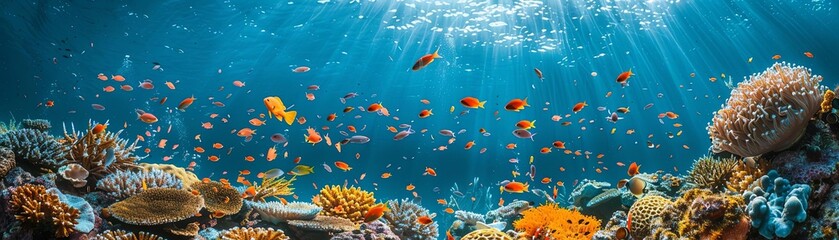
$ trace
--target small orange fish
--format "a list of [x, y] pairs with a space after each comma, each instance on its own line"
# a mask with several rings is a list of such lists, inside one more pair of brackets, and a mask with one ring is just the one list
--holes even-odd
[[113, 75], [112, 74], [111, 79], [118, 82], [122, 82], [126, 80], [122, 75]]
[[437, 176], [436, 170], [433, 169], [429, 167], [426, 167], [425, 172], [422, 174], [424, 175]]
[[775, 55], [771, 58], [774, 60], [779, 60], [781, 57], [781, 55]]
[[218, 149], [222, 149], [224, 147], [223, 144], [216, 142], [218, 143], [214, 143], [212, 146], [213, 148]]
[[103, 91], [105, 92], [109, 92], [109, 93], [114, 91], [116, 89], [112, 86], [105, 86], [107, 87], [103, 87]]
[[336, 113], [333, 113], [327, 116], [327, 121], [331, 121], [330, 122], [335, 120], [337, 116]]
[[180, 102], [178, 106], [177, 105], [177, 109], [183, 112], [184, 111], [190, 106], [191, 106], [196, 98], [193, 96], [190, 97], [186, 98]]
[[454, 209], [453, 210], [450, 206], [448, 209], [447, 207], [444, 211], [447, 213], [452, 214], [455, 212]]
[[624, 87], [628, 86], [628, 79], [632, 76], [634, 75], [631, 70], [631, 67], [629, 70], [620, 74], [619, 75], [616, 80], [617, 83], [621, 84], [622, 87]]
[[428, 109], [424, 109], [418, 114], [419, 118], [426, 118], [432, 115], [433, 115], [432, 110]]
[[364, 222], [368, 223], [376, 220], [382, 217], [384, 213], [384, 212], [389, 211], [388, 210], [385, 204], [381, 203], [375, 205], [369, 209], [367, 211], [364, 215], [363, 222]]
[[640, 166], [636, 162], [632, 162], [629, 167], [627, 172], [629, 176], [633, 176], [639, 174]]
[[517, 182], [513, 181], [508, 183], [502, 187], [501, 188], [502, 192], [507, 191], [505, 192], [515, 193], [519, 193], [528, 192], [529, 185], [526, 183]]
[[544, 147], [540, 149], [540, 153], [545, 154], [547, 154], [553, 152], [550, 150], [552, 149], [548, 147]]
[[316, 130], [310, 127], [307, 129], [307, 133], [309, 134], [304, 134], [305, 140], [306, 143], [310, 143], [313, 145], [314, 145], [321, 142], [322, 140], [322, 138], [319, 133], [315, 131]]
[[346, 172], [352, 169], [347, 163], [340, 161], [333, 162], [335, 163], [333, 164], [338, 168]]
[[558, 140], [554, 142], [553, 143], [552, 145], [556, 148], [561, 149], [565, 149], [565, 143], [561, 141], [558, 141]]
[[425, 215], [420, 217], [417, 220], [418, 223], [425, 225], [432, 223], [433, 221], [429, 216]]
[[[370, 105], [369, 105], [367, 109], [368, 112], [375, 112], [380, 110], [384, 107], [380, 104], [382, 103], [374, 103]], [[345, 113], [350, 111], [352, 110], [347, 111], [347, 109], [345, 109]], [[351, 109], [353, 108], [349, 107], [347, 107]]]
[[108, 79], [108, 78], [105, 74], [101, 73], [99, 73], [97, 77], [99, 80], [103, 81], [107, 81]]
[[434, 59], [443, 57], [438, 54], [439, 48], [435, 51], [435, 52], [431, 54], [427, 54], [418, 59], [412, 67], [412, 71], [417, 71], [425, 67], [434, 61]]
[[198, 153], [204, 153], [205, 151], [205, 149], [201, 147], [194, 147], [194, 151]]
[[584, 102], [580, 102], [574, 105], [572, 109], [573, 112], [576, 113], [580, 111], [586, 106], [588, 106], [585, 100]]
[[474, 141], [470, 141], [468, 142], [467, 142], [464, 148], [465, 150], [469, 150], [475, 145]]
[[462, 99], [461, 98], [460, 102], [464, 107], [471, 108], [484, 108], [486, 101], [481, 101], [476, 98], [472, 97], [466, 97]]
[[804, 52], [804, 55], [809, 58], [813, 58], [815, 56], [810, 52]]
[[510, 101], [505, 105], [505, 109], [509, 111], [515, 111], [517, 112], [524, 109], [525, 107], [530, 106], [527, 102], [527, 98], [521, 99], [515, 98], [517, 99], [513, 99]]
[[252, 125], [258, 127], [266, 124], [266, 121], [258, 119], [259, 118], [253, 118], [248, 122]]
[[510, 143], [506, 145], [506, 149], [515, 149], [517, 146], [518, 145], [514, 143]]
[[407, 185], [405, 189], [408, 191], [413, 191], [415, 188], [416, 187], [412, 184], [408, 184], [410, 185]]
[[214, 155], [212, 155], [208, 157], [208, 161], [209, 160], [212, 162], [216, 162], [220, 160], [218, 156]]
[[107, 128], [107, 124], [96, 124], [91, 130], [91, 134], [98, 134], [104, 132]]
[[525, 120], [520, 120], [520, 121], [516, 123], [516, 127], [518, 128], [527, 130], [528, 129], [535, 128], [535, 122], [536, 120], [531, 121]]
[[251, 162], [255, 161], [255, 158], [252, 156], [248, 155], [247, 157], [246, 155], [244, 159], [249, 162]]
[[540, 182], [544, 184], [548, 184], [552, 181], [551, 178], [547, 177], [544, 177]]

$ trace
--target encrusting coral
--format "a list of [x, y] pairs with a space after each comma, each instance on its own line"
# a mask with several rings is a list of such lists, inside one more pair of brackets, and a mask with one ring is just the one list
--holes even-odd
[[191, 188], [198, 191], [204, 199], [205, 208], [212, 213], [219, 213], [219, 215], [230, 215], [238, 213], [243, 204], [243, 199], [237, 190], [228, 185], [213, 181], [208, 181], [206, 182], [198, 182], [193, 184]]
[[266, 198], [273, 197], [279, 200], [279, 196], [285, 196], [292, 195], [294, 188], [290, 187], [295, 180], [296, 176], [289, 179], [278, 177], [273, 178], [262, 178], [261, 184], [257, 184], [253, 185], [255, 192], [254, 196], [247, 196], [244, 198], [251, 201], [260, 202], [265, 202]]
[[743, 198], [749, 202], [746, 209], [751, 220], [752, 227], [757, 228], [760, 234], [767, 238], [786, 237], [791, 233], [795, 223], [802, 223], [807, 218], [808, 200], [811, 190], [810, 186], [805, 184], [799, 184], [791, 185], [789, 180], [782, 178], [774, 169], [757, 180], [757, 186], [750, 191], [743, 192]]
[[364, 214], [375, 204], [376, 200], [372, 192], [365, 191], [357, 187], [350, 187], [348, 188], [336, 185], [323, 187], [313, 203], [322, 208], [321, 215], [328, 216], [332, 216], [344, 218], [356, 223], [362, 222], [364, 218]]
[[115, 132], [105, 131], [94, 134], [92, 129], [95, 124], [88, 122], [88, 129], [84, 132], [76, 132], [74, 124], [72, 127], [72, 132], [68, 133], [66, 127], [64, 129], [64, 138], [60, 140], [62, 144], [70, 149], [65, 159], [71, 163], [75, 163], [80, 165], [87, 169], [94, 180], [98, 180], [108, 174], [118, 170], [137, 169], [135, 162], [139, 159], [133, 152], [138, 148], [136, 139], [132, 144], [129, 144], [127, 139], [118, 138], [122, 131]]
[[750, 157], [773, 151], [783, 150], [793, 145], [803, 134], [809, 120], [821, 110], [822, 94], [824, 87], [819, 84], [822, 79], [820, 75], [812, 75], [810, 69], [785, 63], [776, 63], [761, 73], [752, 75], [749, 79], [738, 84], [737, 88], [731, 91], [731, 96], [723, 108], [714, 113], [713, 124], [706, 127], [712, 142], [712, 150], [717, 153], [725, 151], [744, 157]]
[[436, 215], [431, 213], [426, 209], [406, 199], [402, 200], [390, 200], [385, 203], [391, 211], [386, 211], [382, 218], [386, 222], [393, 232], [403, 240], [416, 240], [437, 239], [439, 234], [438, 229], [438, 223], [435, 221], [429, 224], [418, 223], [418, 219], [423, 216], [427, 216], [433, 219]]
[[577, 211], [565, 209], [560, 207], [554, 203], [550, 203], [524, 211], [521, 219], [515, 221], [513, 225], [517, 231], [523, 232], [527, 238], [549, 236], [549, 239], [561, 240], [568, 239], [591, 239], [595, 233], [600, 229], [600, 221], [593, 217], [584, 215]]
[[61, 144], [52, 136], [47, 133], [32, 129], [17, 129], [19, 130], [10, 131], [0, 136], [0, 146], [9, 148], [14, 152], [16, 160], [20, 162], [24, 162], [38, 168], [46, 169], [53, 172], [66, 163], [65, 158], [67, 151], [67, 147]]
[[734, 172], [735, 168], [738, 164], [738, 160], [731, 158], [717, 158], [705, 156], [696, 160], [688, 174], [687, 180], [700, 188], [710, 189], [715, 192], [719, 192], [726, 189], [726, 185]]
[[156, 235], [144, 232], [133, 233], [122, 230], [106, 230], [105, 232], [101, 233], [91, 239], [94, 240], [165, 240], [165, 239]]
[[103, 215], [109, 215], [121, 221], [129, 224], [149, 226], [175, 222], [183, 220], [192, 217], [202, 209], [204, 205], [202, 198], [184, 190], [169, 188], [152, 188], [130, 197], [124, 200], [113, 204], [103, 210]]
[[171, 188], [182, 189], [182, 181], [173, 175], [158, 169], [153, 169], [149, 171], [141, 170], [118, 170], [113, 173], [109, 174], [97, 182], [96, 187], [110, 196], [120, 200], [137, 194], [143, 191], [143, 184], [147, 189], [156, 188]]
[[0, 147], [0, 178], [5, 177], [7, 173], [11, 170], [16, 167], [16, 164], [14, 152], [10, 149], [8, 148]]
[[235, 227], [221, 232], [221, 239], [224, 240], [280, 240], [289, 239], [284, 233], [283, 231], [270, 228], [245, 228]]
[[677, 236], [688, 239], [731, 240], [744, 240], [747, 236], [750, 228], [745, 211], [745, 203], [739, 195], [716, 194], [706, 189], [691, 189], [686, 192], [671, 205], [665, 209], [660, 218], [654, 222], [652, 239], [661, 239], [667, 236]]
[[10, 202], [11, 210], [15, 215], [15, 219], [21, 222], [27, 228], [48, 227], [50, 231], [54, 231], [54, 236], [60, 238], [67, 237], [75, 231], [74, 227], [81, 212], [60, 201], [59, 196], [47, 192], [45, 186], [26, 184], [15, 188], [11, 193]]
[[635, 239], [643, 239], [649, 235], [654, 221], [673, 203], [666, 198], [659, 196], [650, 196], [645, 196], [634, 203], [630, 209], [627, 216], [626, 226], [629, 230], [630, 236]]
[[268, 202], [259, 202], [247, 201], [248, 205], [259, 214], [261, 219], [275, 224], [292, 220], [311, 220], [315, 218], [318, 213], [322, 210], [322, 208], [314, 204], [303, 202], [293, 202], [286, 204], [274, 201]]

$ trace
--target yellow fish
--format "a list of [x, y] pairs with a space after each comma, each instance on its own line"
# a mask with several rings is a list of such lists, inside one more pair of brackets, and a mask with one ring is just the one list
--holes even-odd
[[313, 173], [314, 173], [313, 168], [312, 166], [302, 165], [297, 165], [293, 168], [292, 172], [294, 175], [301, 176], [307, 175]]
[[276, 96], [271, 97], [267, 97], [263, 99], [263, 101], [268, 110], [269, 118], [272, 118], [272, 115], [277, 117], [276, 118], [281, 121], [285, 120], [288, 125], [292, 125], [292, 124], [296, 118], [297, 112], [295, 111], [285, 111], [286, 107], [280, 98]]

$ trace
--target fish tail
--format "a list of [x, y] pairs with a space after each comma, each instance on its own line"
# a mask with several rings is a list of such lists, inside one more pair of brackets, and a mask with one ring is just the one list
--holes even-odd
[[534, 136], [538, 133], [535, 133], [530, 136], [531, 141], [534, 141]]
[[537, 120], [533, 120], [532, 122], [531, 120], [530, 126], [531, 124], [531, 128], [536, 128], [535, 125], [535, 121]]
[[486, 101], [480, 101], [478, 107], [481, 108], [485, 108], [485, 105]]
[[522, 102], [523, 102], [523, 106], [530, 106], [527, 102], [527, 97], [525, 97]]
[[433, 54], [433, 58], [442, 58], [444, 57], [438, 54], [439, 50], [439, 45], [438, 47]]
[[283, 117], [285, 121], [288, 125], [292, 125], [292, 124], [296, 118], [297, 112], [295, 111], [286, 111]]

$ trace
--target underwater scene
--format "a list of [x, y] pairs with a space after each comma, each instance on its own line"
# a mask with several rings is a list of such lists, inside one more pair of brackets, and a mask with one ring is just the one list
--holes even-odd
[[839, 15], [832, 0], [471, 0], [95, 1], [0, 1], [0, 175], [0, 239], [80, 239], [139, 240], [180, 239], [406, 240], [725, 239], [839, 239], [839, 89]]

